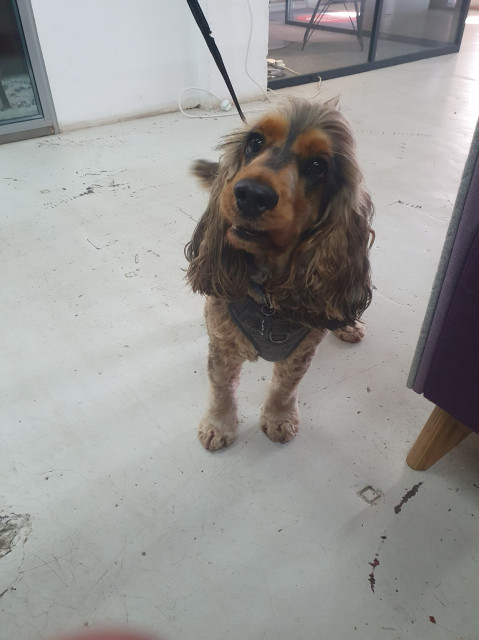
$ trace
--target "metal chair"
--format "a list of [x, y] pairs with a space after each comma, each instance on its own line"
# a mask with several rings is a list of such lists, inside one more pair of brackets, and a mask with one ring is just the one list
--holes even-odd
[[354, 7], [356, 15], [356, 25], [349, 14], [346, 0], [318, 0], [304, 35], [302, 49], [303, 51], [314, 30], [319, 24], [329, 10], [332, 5], [343, 5], [348, 14], [353, 30], [356, 34], [362, 51], [363, 49], [362, 24], [365, 0], [353, 0]]

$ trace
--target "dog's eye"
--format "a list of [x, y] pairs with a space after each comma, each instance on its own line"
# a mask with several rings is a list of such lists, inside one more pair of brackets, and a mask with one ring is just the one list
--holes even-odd
[[263, 137], [258, 133], [253, 132], [248, 135], [245, 150], [245, 156], [246, 160], [248, 160], [259, 153], [263, 147], [264, 141]]
[[328, 166], [326, 160], [319, 158], [312, 158], [306, 162], [303, 166], [303, 174], [308, 178], [316, 180], [323, 179], [326, 175]]

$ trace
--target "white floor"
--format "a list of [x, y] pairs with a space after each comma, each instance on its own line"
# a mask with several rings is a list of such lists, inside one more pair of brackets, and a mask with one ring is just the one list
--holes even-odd
[[[479, 24], [470, 24], [460, 53], [323, 83], [322, 98], [340, 94], [344, 111], [354, 123], [364, 171], [377, 207], [373, 256], [375, 298], [367, 313], [368, 335], [362, 345], [348, 346], [328, 336], [301, 388], [302, 428], [292, 445], [274, 445], [257, 429], [257, 417], [271, 367], [265, 361], [246, 367], [242, 380], [240, 436], [232, 448], [213, 454], [202, 450], [195, 432], [206, 398], [206, 341], [200, 300], [183, 283], [184, 249], [207, 198], [188, 174], [188, 166], [195, 157], [215, 158], [214, 146], [221, 135], [239, 124], [236, 118], [196, 120], [173, 114], [0, 147], [2, 193], [1, 358], [0, 571], [0, 640], [37, 640], [68, 631], [114, 624], [139, 629], [168, 640], [229, 639], [306, 640], [476, 640], [479, 636], [477, 597], [479, 518], [479, 439], [472, 436], [426, 473], [412, 472], [404, 458], [432, 407], [404, 386], [479, 108]], [[371, 505], [358, 494], [368, 485], [381, 495]], [[394, 512], [407, 492], [420, 483], [415, 495]], [[288, 93], [311, 95], [316, 87], [305, 86]]]

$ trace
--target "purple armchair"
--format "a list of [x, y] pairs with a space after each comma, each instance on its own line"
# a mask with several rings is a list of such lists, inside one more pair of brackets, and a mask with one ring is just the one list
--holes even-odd
[[460, 185], [449, 228], [408, 380], [408, 386], [424, 396], [436, 405], [407, 457], [407, 464], [414, 469], [426, 470], [473, 431], [479, 432], [479, 126], [478, 122]]

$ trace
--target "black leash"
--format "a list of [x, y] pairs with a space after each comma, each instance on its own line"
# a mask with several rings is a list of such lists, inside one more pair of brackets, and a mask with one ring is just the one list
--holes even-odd
[[199, 27], [207, 45], [225, 82], [228, 89], [239, 114], [243, 122], [247, 121], [242, 111], [225, 67], [220, 53], [214, 39], [211, 34], [212, 32], [201, 8], [198, 0], [187, 0], [190, 9]]

